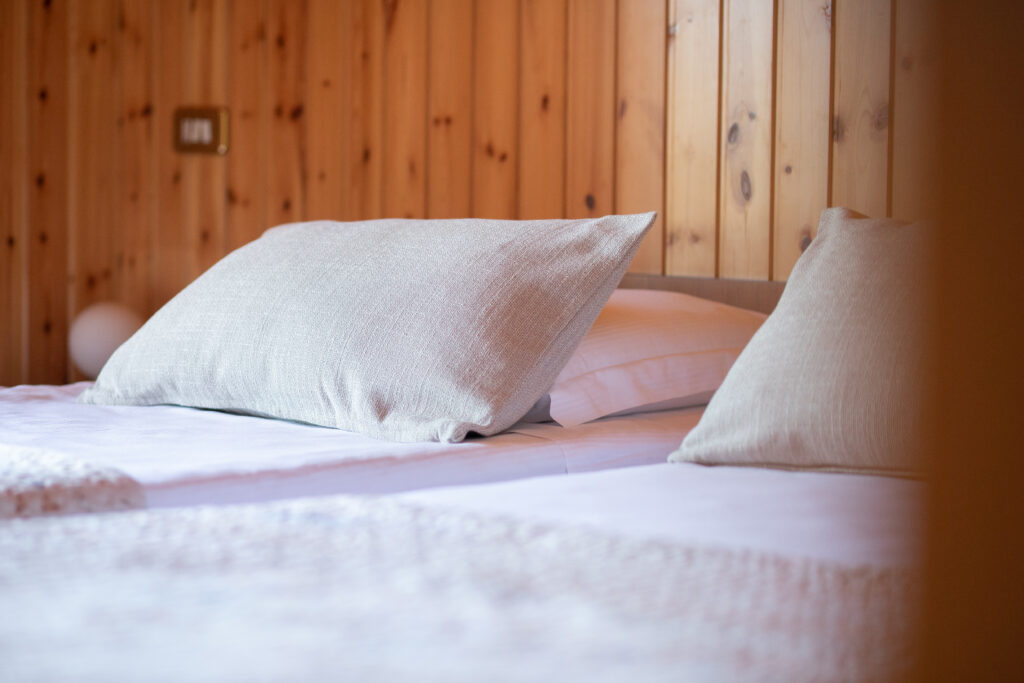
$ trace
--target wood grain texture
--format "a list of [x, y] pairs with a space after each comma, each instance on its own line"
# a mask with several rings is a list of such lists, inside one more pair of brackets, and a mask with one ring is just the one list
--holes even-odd
[[427, 5], [426, 0], [394, 0], [385, 4], [384, 120], [383, 211], [386, 217], [421, 218], [426, 217], [426, 149]]
[[896, 4], [895, 24], [893, 32], [895, 62], [893, 66], [892, 139], [892, 174], [891, 178], [892, 216], [908, 220], [931, 218], [930, 193], [936, 182], [936, 172], [939, 167], [939, 139], [933, 114], [936, 110], [940, 84], [939, 59], [932, 3], [922, 0], [899, 0]]
[[518, 203], [518, 217], [524, 219], [562, 217], [565, 212], [566, 80], [566, 0], [522, 0], [520, 6], [521, 46], [520, 61]]
[[158, 170], [157, 201], [152, 260], [153, 285], [150, 290], [148, 310], [157, 310], [188, 283], [188, 256], [190, 248], [185, 227], [188, 196], [185, 191], [184, 174], [185, 159], [173, 149], [173, 123], [174, 109], [186, 101], [185, 47], [187, 43], [187, 9], [182, 3], [164, 2], [157, 6], [157, 21], [160, 28], [156, 52], [159, 77], [155, 82], [156, 152]]
[[831, 3], [818, 0], [780, 0], [778, 8], [775, 134], [773, 250], [772, 279], [785, 281], [800, 255], [816, 234], [821, 211], [828, 206], [828, 187], [830, 143], [830, 102], [832, 34]]
[[474, 216], [501, 219], [514, 219], [517, 213], [517, 170], [518, 154], [517, 131], [519, 16], [517, 0], [490, 0], [477, 3], [474, 29], [475, 45], [473, 153], [472, 210]]
[[[188, 263], [188, 280], [193, 280], [215, 263], [224, 253], [226, 242], [226, 202], [225, 198], [226, 160], [219, 155], [191, 154], [184, 158], [184, 173], [187, 191], [190, 196], [186, 225], [189, 232], [185, 240], [190, 245]], [[195, 0], [189, 4], [187, 35], [188, 45], [188, 70], [186, 76], [186, 95], [190, 103], [202, 106], [219, 106], [227, 99], [226, 71], [227, 63], [227, 0]]]
[[382, 202], [383, 118], [384, 10], [381, 0], [354, 0], [352, 7], [352, 24], [350, 38], [351, 91], [348, 124], [353, 140], [359, 141], [350, 150], [346, 167], [349, 203], [346, 219], [369, 219], [381, 217], [383, 208]]
[[4, 131], [0, 136], [0, 274], [0, 387], [28, 381], [27, 337], [28, 169], [27, 147], [28, 127], [26, 92], [28, 63], [27, 34], [27, 4], [19, 2], [0, 3], [0, 130]]
[[889, 0], [862, 0], [858, 2], [839, 2], [835, 9], [835, 91], [834, 95], [832, 205], [846, 207], [870, 216], [884, 216], [888, 214], [889, 202], [888, 180], [890, 103], [889, 99], [891, 6]]
[[614, 192], [616, 36], [616, 0], [569, 0], [568, 15], [566, 194], [566, 216], [574, 218], [606, 215], [614, 212]]
[[117, 146], [120, 174], [118, 203], [113, 207], [119, 218], [120, 237], [114, 259], [114, 272], [118, 301], [142, 315], [150, 315], [148, 298], [152, 233], [156, 218], [153, 211], [157, 180], [156, 167], [154, 113], [154, 5], [144, 0], [121, 0], [118, 4], [118, 54], [121, 60], [121, 89]]
[[267, 71], [270, 112], [268, 131], [266, 213], [269, 226], [300, 220], [305, 216], [305, 159], [307, 142], [305, 116], [305, 74], [306, 0], [268, 0], [268, 67]]
[[267, 181], [267, 143], [270, 114], [269, 96], [265, 75], [268, 68], [267, 9], [266, 0], [233, 0], [229, 11], [228, 36], [228, 78], [227, 102], [231, 112], [231, 140], [227, 161], [225, 194], [227, 203], [225, 211], [226, 250], [232, 250], [258, 237], [268, 225], [263, 197]]
[[719, 159], [719, 88], [720, 10], [718, 0], [670, 0], [672, 34], [668, 41], [666, 173], [666, 239], [665, 272], [674, 275], [710, 276], [716, 275]]
[[721, 178], [719, 248], [719, 275], [727, 278], [768, 279], [770, 268], [772, 141], [773, 4], [771, 0], [726, 0], [723, 11], [724, 39], [722, 49], [722, 73], [723, 85], [721, 141]]
[[465, 217], [471, 214], [471, 168], [473, 37], [474, 4], [472, 0], [432, 0], [429, 9], [429, 49], [428, 156], [426, 173], [428, 179], [427, 214], [430, 218]]
[[664, 234], [665, 75], [667, 15], [665, 0], [632, 0], [620, 3], [617, 24], [618, 35], [615, 179], [615, 212], [622, 213], [658, 212], [657, 220], [641, 244], [630, 266], [631, 272], [663, 273]]
[[343, 180], [344, 161], [350, 154], [351, 139], [342, 123], [348, 107], [347, 97], [350, 89], [350, 53], [346, 48], [348, 33], [351, 27], [351, 3], [342, 3], [335, 0], [308, 0], [308, 37], [306, 47], [307, 78], [305, 99], [308, 146], [306, 160], [307, 191], [306, 220], [331, 219], [337, 220], [344, 216], [349, 199], [347, 195], [348, 185]]
[[28, 380], [32, 383], [61, 383], [69, 378], [66, 348], [68, 311], [67, 293], [68, 271], [68, 73], [68, 46], [67, 3], [58, 0], [46, 4], [38, 2], [29, 4], [28, 73], [29, 226], [30, 230], [28, 273], [29, 277], [28, 334]]

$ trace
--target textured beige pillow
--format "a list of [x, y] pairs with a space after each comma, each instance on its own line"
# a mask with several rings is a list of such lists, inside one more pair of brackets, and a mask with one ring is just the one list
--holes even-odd
[[921, 327], [923, 311], [923, 267], [927, 249], [925, 225], [864, 218], [846, 209], [827, 209], [822, 215], [818, 235], [796, 265], [778, 305], [736, 361], [696, 427], [668, 459], [674, 462], [770, 466], [913, 475], [921, 471], [915, 436], [919, 434]]
[[281, 226], [225, 257], [168, 303], [110, 358], [94, 386], [80, 397], [82, 402], [136, 405], [171, 404], [236, 411], [351, 430], [384, 439], [460, 441], [470, 432], [492, 435], [515, 423], [548, 389], [624, 273], [654, 213], [583, 220], [524, 221], [464, 220], [388, 220], [348, 223], [322, 221]]

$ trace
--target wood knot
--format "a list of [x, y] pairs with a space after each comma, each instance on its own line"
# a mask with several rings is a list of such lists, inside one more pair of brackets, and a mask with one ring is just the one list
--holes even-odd
[[792, 173], [792, 166], [787, 164], [784, 168], [784, 173], [788, 175]]
[[285, 212], [289, 212], [291, 210], [292, 206], [290, 199], [285, 199], [282, 203], [282, 208]]
[[329, 79], [324, 78], [322, 82], [322, 87], [326, 89], [328, 89], [331, 87], [331, 83], [330, 79]]
[[627, 102], [624, 98], [620, 103], [619, 110], [618, 114], [620, 119], [624, 118], [627, 110]]
[[274, 116], [277, 118], [282, 118], [284, 114], [284, 110], [282, 105], [279, 104], [274, 107]]
[[9, 235], [6, 240], [6, 243], [9, 248], [14, 248], [16, 244], [16, 241], [14, 236], [13, 235]]
[[549, 107], [550, 103], [550, 99], [548, 94], [543, 94], [541, 98], [541, 102], [540, 102], [542, 110], [547, 111]]
[[300, 104], [293, 107], [290, 112], [290, 116], [291, 120], [296, 121], [300, 119], [303, 115], [304, 111], [304, 107]]
[[702, 239], [701, 235], [695, 232], [690, 232], [687, 236], [687, 242], [691, 245], [695, 245], [699, 243]]
[[172, 183], [176, 185], [180, 183], [181, 177], [181, 172], [176, 170], [173, 174], [172, 177]]
[[37, 187], [42, 188], [45, 186], [46, 177], [44, 173], [38, 173], [35, 179], [35, 183]]
[[492, 142], [488, 141], [484, 149], [486, 155], [490, 157], [494, 157], [495, 153], [495, 149]]
[[226, 190], [226, 198], [227, 202], [231, 205], [235, 205], [238, 200], [237, 196], [233, 188], [229, 187]]
[[46, 102], [48, 98], [48, 90], [44, 87], [39, 90], [38, 94], [38, 98], [40, 102]]
[[843, 141], [845, 134], [845, 124], [839, 116], [835, 116], [833, 120], [832, 132], [833, 142], [839, 143]]
[[502, 152], [499, 156], [498, 160], [499, 160], [500, 164], [506, 161], [508, 157], [508, 155], [506, 152]]
[[95, 55], [98, 50], [98, 45], [96, 41], [90, 41], [88, 47], [88, 51], [90, 55]]
[[369, 147], [364, 147], [362, 154], [362, 162], [365, 164], [369, 163], [371, 156], [371, 151]]
[[874, 129], [880, 131], [884, 130], [888, 127], [889, 113], [889, 108], [887, 103], [880, 106], [876, 111], [873, 117], [872, 124]]
[[904, 55], [901, 60], [901, 68], [906, 71], [911, 71], [913, 67], [914, 62], [913, 58], [909, 55]]
[[286, 41], [285, 37], [283, 33], [278, 33], [275, 40], [276, 45], [279, 49], [283, 49], [286, 45]]
[[95, 288], [97, 284], [97, 279], [93, 274], [89, 274], [86, 279], [86, 288], [91, 290]]
[[52, 324], [50, 320], [44, 320], [42, 328], [44, 334], [50, 334], [52, 330]]
[[204, 228], [200, 233], [200, 240], [204, 243], [208, 243], [210, 239], [210, 234], [209, 230]]
[[753, 111], [748, 111], [748, 119], [752, 121], [757, 119], [756, 118], [756, 113]]
[[596, 203], [595, 196], [594, 198], [593, 194], [588, 193], [584, 199], [585, 204], [588, 210], [594, 210]]
[[326, 180], [326, 173], [324, 170], [320, 170], [317, 175], [318, 180], [322, 182]]
[[48, 241], [48, 234], [44, 231], [40, 232], [38, 237], [39, 243], [45, 245]]
[[732, 145], [737, 143], [739, 141], [740, 133], [738, 123], [733, 123], [728, 130], [727, 139], [728, 144]]
[[741, 172], [740, 181], [740, 192], [745, 202], [750, 202], [752, 195], [752, 188], [750, 176], [746, 170]]

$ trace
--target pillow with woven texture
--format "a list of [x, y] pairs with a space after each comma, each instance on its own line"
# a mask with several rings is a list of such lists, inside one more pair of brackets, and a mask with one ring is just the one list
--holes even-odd
[[824, 211], [817, 236], [795, 266], [777, 307], [738, 358], [697, 425], [668, 459], [674, 462], [867, 472], [915, 476], [922, 471], [916, 439], [920, 432], [922, 324], [925, 297], [923, 265], [927, 258], [927, 225], [866, 218], [844, 208]]
[[514, 424], [548, 389], [624, 273], [654, 217], [654, 213], [578, 220], [510, 221], [476, 219], [442, 220], [394, 219], [348, 223], [321, 221], [281, 225], [223, 258], [169, 302], [112, 355], [93, 386], [78, 399], [86, 403], [126, 405], [173, 404], [279, 418], [359, 432], [377, 438], [402, 441], [462, 441], [470, 432], [490, 436]]
[[765, 319], [765, 315], [678, 292], [619, 288], [613, 294], [556, 379], [543, 405], [536, 406], [530, 416], [533, 420], [552, 419], [564, 426], [574, 426], [609, 415], [621, 415], [693, 406], [706, 404], [747, 342]]

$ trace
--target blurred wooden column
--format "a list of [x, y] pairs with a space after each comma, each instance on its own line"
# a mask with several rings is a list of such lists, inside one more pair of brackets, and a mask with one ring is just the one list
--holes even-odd
[[1024, 405], [1024, 265], [1024, 229], [1021, 206], [1024, 148], [1019, 130], [1024, 74], [1020, 37], [1024, 5], [994, 0], [968, 3], [948, 0], [936, 3], [942, 79], [937, 135], [939, 180], [933, 198], [939, 214], [933, 310], [930, 450], [933, 456], [930, 512], [924, 664], [921, 681], [985, 681], [1020, 680], [1024, 626], [1024, 453], [1021, 410]]

